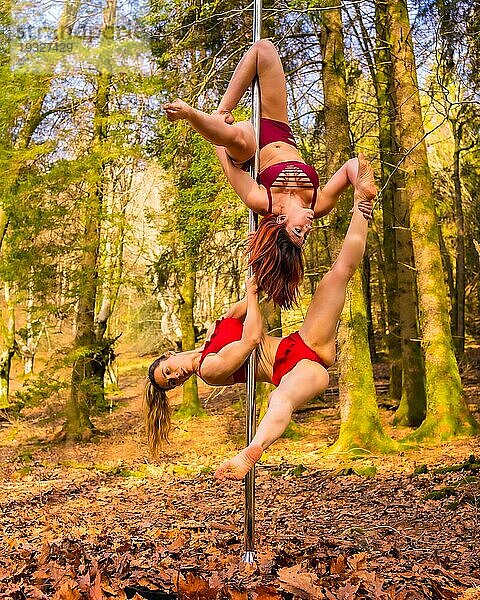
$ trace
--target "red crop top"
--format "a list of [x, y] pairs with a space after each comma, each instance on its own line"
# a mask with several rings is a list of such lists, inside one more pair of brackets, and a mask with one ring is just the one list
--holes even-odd
[[[232, 342], [241, 340], [243, 330], [243, 323], [239, 319], [227, 317], [216, 321], [215, 328], [210, 338], [206, 343], [202, 352], [199, 364], [199, 374], [201, 377], [201, 367], [203, 362], [207, 355], [211, 354], [215, 354]], [[235, 383], [246, 383], [246, 374], [245, 365], [242, 365], [239, 369], [232, 374]]]
[[[296, 366], [300, 360], [305, 359], [313, 361], [325, 366], [324, 362], [321, 359], [310, 347], [306, 345], [298, 332], [294, 332], [281, 340], [276, 352], [273, 368], [272, 382], [275, 386], [279, 385], [282, 378]], [[210, 338], [206, 343], [201, 355], [199, 366], [199, 374], [201, 377], [201, 367], [203, 362], [207, 355], [216, 353], [230, 343], [241, 339], [243, 331], [243, 323], [239, 319], [233, 318], [224, 318], [217, 321], [213, 332]], [[245, 364], [238, 368], [233, 374], [234, 383], [245, 383], [246, 379], [246, 371]]]

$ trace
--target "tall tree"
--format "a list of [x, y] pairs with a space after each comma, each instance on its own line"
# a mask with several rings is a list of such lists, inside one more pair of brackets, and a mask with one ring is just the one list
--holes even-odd
[[[349, 285], [338, 333], [338, 351], [341, 422], [340, 435], [332, 451], [348, 451], [361, 453], [367, 451], [394, 451], [395, 444], [384, 432], [379, 417], [367, 333], [367, 320], [361, 272], [358, 268]], [[327, 175], [331, 176], [352, 154], [349, 129], [344, 49], [341, 12], [334, 2], [324, 1], [321, 6], [329, 9], [322, 12], [320, 22], [316, 22], [322, 54], [322, 78], [324, 98], [325, 138]], [[331, 241], [334, 255], [338, 253], [348, 226], [352, 195], [346, 193], [338, 203], [334, 215], [331, 219], [332, 229]]]
[[422, 439], [434, 436], [438, 439], [445, 439], [461, 433], [471, 433], [476, 430], [476, 426], [465, 402], [459, 373], [453, 349], [448, 310], [448, 301], [442, 267], [437, 221], [426, 149], [412, 38], [408, 10], [405, 0], [387, 0], [387, 41], [391, 49], [392, 67], [392, 91], [395, 103], [395, 138], [401, 158], [397, 168], [405, 174], [405, 195], [409, 203], [411, 228], [419, 297], [421, 333], [426, 365], [427, 415], [420, 428], [414, 433], [413, 438]]
[[[79, 289], [74, 346], [74, 362], [72, 370], [71, 391], [67, 409], [67, 419], [65, 431], [67, 437], [80, 438], [89, 437], [93, 428], [90, 418], [91, 408], [103, 401], [103, 371], [102, 367], [110, 352], [110, 344], [97, 339], [95, 319], [95, 313], [99, 283], [98, 276], [103, 204], [107, 182], [107, 163], [104, 155], [108, 131], [109, 102], [111, 93], [112, 75], [107, 64], [102, 64], [96, 77], [95, 94], [93, 101], [93, 134], [91, 144], [91, 150], [96, 159], [97, 168], [92, 170], [87, 199], [84, 209], [84, 228], [82, 240], [82, 253], [79, 266]], [[100, 44], [105, 48], [113, 41], [117, 6], [116, 0], [107, 0], [104, 10]]]

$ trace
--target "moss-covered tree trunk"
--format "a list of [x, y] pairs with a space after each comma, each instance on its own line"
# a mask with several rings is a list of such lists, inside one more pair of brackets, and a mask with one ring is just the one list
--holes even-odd
[[[106, 162], [104, 158], [105, 144], [108, 134], [109, 101], [112, 78], [107, 66], [103, 66], [96, 79], [96, 88], [94, 102], [92, 152], [97, 158], [98, 169], [93, 173], [92, 181], [84, 211], [84, 230], [82, 242], [82, 251], [79, 267], [79, 295], [76, 317], [76, 329], [74, 343], [74, 362], [72, 370], [70, 399], [67, 406], [66, 437], [76, 439], [89, 437], [93, 428], [90, 418], [90, 408], [104, 404], [103, 362], [105, 350], [96, 335], [95, 312], [99, 287], [99, 258], [106, 171]], [[113, 40], [117, 6], [115, 0], [107, 0], [103, 13], [103, 21], [100, 44], [108, 44]]]
[[412, 239], [409, 223], [409, 209], [405, 191], [404, 173], [400, 170], [394, 174], [393, 180], [395, 185], [394, 198], [394, 213], [396, 225], [396, 243], [398, 294], [402, 356], [402, 392], [401, 401], [394, 417], [394, 424], [418, 427], [425, 418], [426, 406], [425, 372], [423, 354], [419, 338], [418, 307]]
[[403, 172], [394, 171], [393, 166], [397, 159], [394, 129], [395, 102], [392, 93], [392, 75], [390, 49], [385, 43], [388, 22], [387, 6], [383, 1], [375, 4], [375, 20], [377, 43], [375, 58], [375, 83], [379, 121], [379, 141], [382, 169], [384, 249], [386, 262], [387, 290], [387, 299], [389, 310], [389, 321], [392, 325], [389, 335], [389, 350], [393, 357], [390, 382], [391, 397], [400, 401], [394, 419], [395, 424], [418, 426], [424, 418], [426, 406], [424, 364], [419, 340], [418, 323], [418, 308], [413, 257], [408, 208], [404, 192]]
[[[180, 325], [182, 333], [182, 351], [194, 350], [196, 343], [195, 337], [194, 316], [194, 309], [196, 276], [195, 267], [193, 263], [193, 259], [187, 251], [185, 258], [185, 264], [183, 272], [184, 279], [180, 288], [180, 305], [179, 309]], [[198, 393], [198, 389], [196, 376], [194, 375], [185, 382], [183, 386], [183, 394], [182, 403], [177, 412], [180, 416], [185, 417], [203, 414]]]
[[400, 402], [402, 394], [402, 352], [401, 345], [396, 246], [396, 237], [395, 233], [393, 187], [391, 180], [393, 157], [391, 126], [392, 109], [389, 91], [390, 79], [389, 75], [390, 59], [388, 49], [385, 44], [386, 5], [378, 1], [375, 5], [375, 18], [376, 38], [374, 80], [377, 102], [377, 108], [379, 132], [379, 145], [381, 168], [381, 200], [383, 223], [383, 248], [388, 327], [387, 343], [390, 364], [389, 397], [393, 400]]
[[367, 322], [367, 334], [371, 359], [374, 363], [378, 359], [377, 354], [373, 318], [372, 300], [371, 277], [371, 264], [368, 245], [367, 245], [363, 261], [362, 276], [362, 286], [364, 291]]
[[409, 202], [412, 237], [418, 287], [422, 343], [425, 355], [427, 402], [427, 416], [419, 429], [411, 437], [417, 440], [433, 438], [446, 439], [459, 434], [470, 434], [476, 431], [476, 425], [466, 405], [454, 352], [449, 319], [449, 306], [444, 277], [439, 243], [438, 226], [426, 149], [412, 38], [407, 6], [405, 0], [388, 0], [388, 22], [387, 41], [391, 49], [393, 93], [396, 109], [394, 130], [399, 153], [402, 158], [401, 168], [405, 174], [405, 195]]
[[[338, 353], [341, 425], [339, 438], [332, 448], [332, 452], [350, 452], [355, 455], [367, 452], [390, 451], [394, 450], [394, 442], [384, 433], [379, 417], [367, 333], [367, 323], [365, 303], [362, 287], [361, 269], [357, 269], [349, 285], [338, 333]], [[322, 13], [319, 29], [319, 37], [322, 53], [322, 74], [325, 110], [325, 136], [327, 176], [332, 175], [352, 154], [349, 131], [344, 52], [341, 13], [337, 7]], [[331, 217], [332, 231], [331, 241], [334, 255], [339, 251], [349, 223], [352, 198], [352, 193], [343, 195]]]

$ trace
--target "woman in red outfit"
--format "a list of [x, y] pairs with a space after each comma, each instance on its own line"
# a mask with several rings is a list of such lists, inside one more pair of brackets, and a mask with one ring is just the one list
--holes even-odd
[[207, 343], [195, 350], [162, 356], [155, 360], [150, 367], [146, 392], [147, 428], [150, 444], [155, 451], [160, 442], [167, 439], [170, 422], [167, 391], [185, 382], [194, 373], [210, 385], [228, 385], [245, 380], [245, 362], [253, 349], [257, 349], [256, 381], [271, 382], [278, 387], [270, 394], [268, 410], [259, 425], [252, 443], [232, 459], [227, 461], [216, 471], [215, 476], [220, 479], [242, 479], [260, 457], [265, 449], [281, 436], [287, 427], [294, 410], [326, 389], [329, 377], [326, 369], [334, 363], [336, 326], [344, 304], [346, 287], [363, 256], [367, 236], [368, 224], [359, 208], [359, 203], [370, 204], [375, 192], [373, 173], [368, 162], [360, 155], [355, 188], [353, 216], [341, 250], [334, 264], [318, 285], [302, 325], [298, 332], [284, 338], [274, 337], [264, 333], [254, 280], [248, 280], [246, 298], [231, 307], [223, 319], [217, 321], [207, 334]]
[[[341, 194], [350, 184], [354, 184], [357, 171], [357, 159], [348, 160], [320, 191], [318, 173], [301, 158], [288, 122], [286, 82], [280, 58], [273, 44], [267, 40], [261, 40], [253, 45], [239, 63], [217, 111], [211, 115], [193, 108], [180, 99], [164, 105], [168, 120], [186, 119], [197, 132], [214, 144], [223, 169], [232, 186], [244, 203], [256, 213], [263, 216], [256, 234], [251, 237], [249, 247], [250, 261], [260, 289], [264, 290], [269, 298], [282, 307], [289, 307], [295, 302], [298, 286], [303, 276], [302, 247], [312, 227], [313, 219], [331, 212]], [[235, 123], [231, 113], [256, 76], [259, 80], [261, 104], [260, 141], [260, 171], [258, 183], [243, 169], [256, 152], [256, 142], [252, 124], [246, 121]], [[371, 210], [370, 205], [360, 205], [360, 210], [369, 218]]]

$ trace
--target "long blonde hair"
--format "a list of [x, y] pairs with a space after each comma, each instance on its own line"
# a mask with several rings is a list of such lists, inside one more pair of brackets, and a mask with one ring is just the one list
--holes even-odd
[[166, 359], [168, 355], [162, 355], [155, 360], [149, 367], [148, 378], [145, 385], [144, 394], [144, 401], [145, 417], [148, 445], [153, 455], [157, 455], [162, 444], [168, 442], [168, 437], [171, 426], [171, 409], [165, 389], [158, 385], [155, 381], [154, 376], [154, 372], [158, 365], [162, 360]]

